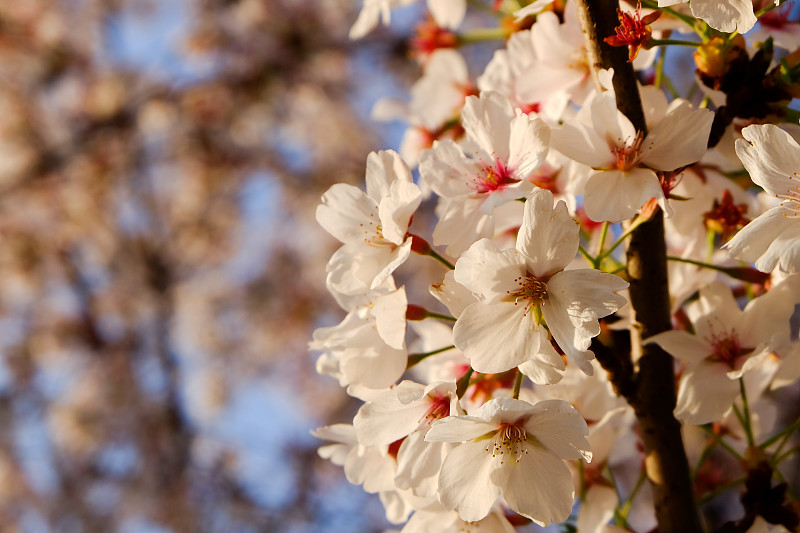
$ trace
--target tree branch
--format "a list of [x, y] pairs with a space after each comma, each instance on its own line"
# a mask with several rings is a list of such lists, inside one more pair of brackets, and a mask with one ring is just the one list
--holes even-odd
[[[617, 390], [622, 391], [633, 408], [640, 426], [646, 455], [645, 464], [646, 472], [653, 489], [657, 519], [660, 533], [698, 533], [702, 531], [694, 499], [689, 467], [681, 437], [680, 426], [673, 413], [676, 401], [673, 362], [671, 356], [654, 344], [642, 345], [640, 340], [671, 328], [663, 213], [659, 209], [652, 219], [638, 227], [633, 233], [626, 253], [628, 277], [630, 282], [630, 299], [638, 324], [631, 332], [633, 353], [641, 354], [632, 389], [626, 369], [631, 363], [629, 354], [615, 354], [617, 361], [609, 365], [609, 354], [604, 353], [598, 359], [609, 372]], [[625, 114], [636, 128], [646, 134], [647, 129], [635, 75], [627, 57], [627, 48], [607, 45], [603, 39], [613, 34], [617, 23], [616, 10], [619, 3], [615, 0], [579, 0], [578, 5], [583, 31], [587, 34], [590, 62], [597, 68], [614, 68], [613, 82], [618, 109]]]

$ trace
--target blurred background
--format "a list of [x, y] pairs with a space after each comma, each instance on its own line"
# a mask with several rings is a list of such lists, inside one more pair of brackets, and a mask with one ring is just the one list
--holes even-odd
[[[338, 243], [317, 226], [313, 215], [322, 193], [334, 182], [362, 183], [367, 152], [397, 145], [402, 131], [370, 121], [369, 112], [378, 97], [401, 96], [419, 73], [396, 36], [385, 29], [353, 44], [346, 37], [361, 2], [342, 0], [0, 0], [0, 530], [5, 532], [380, 532], [386, 525], [379, 501], [347, 483], [340, 468], [318, 458], [310, 428], [351, 420], [356, 407], [333, 380], [317, 376], [306, 346], [314, 327], [335, 324], [344, 316], [324, 288], [324, 266]], [[390, 31], [404, 31], [401, 13]]]

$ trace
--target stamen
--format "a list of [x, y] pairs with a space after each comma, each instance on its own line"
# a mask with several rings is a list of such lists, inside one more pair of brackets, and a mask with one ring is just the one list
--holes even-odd
[[614, 167], [620, 170], [626, 171], [633, 167], [641, 154], [641, 147], [643, 140], [643, 132], [638, 131], [636, 136], [630, 146], [613, 146], [611, 149], [612, 154], [615, 156], [616, 160]]
[[479, 193], [489, 193], [506, 188], [508, 186], [519, 182], [519, 180], [512, 177], [511, 172], [499, 159], [495, 159], [494, 165], [490, 165], [485, 163], [482, 164], [482, 172], [468, 184], [472, 189]]
[[504, 464], [507, 458], [510, 457], [518, 463], [523, 455], [527, 455], [527, 434], [523, 427], [518, 426], [517, 423], [503, 423], [484, 450], [491, 453], [493, 458], [500, 457], [500, 464]]
[[545, 282], [528, 273], [527, 275], [518, 277], [513, 281], [520, 287], [514, 291], [506, 291], [510, 298], [514, 300], [515, 306], [522, 302], [525, 308], [525, 316], [535, 306], [544, 302], [548, 297], [547, 286]]
[[[786, 217], [792, 217], [790, 218], [800, 217], [800, 185], [795, 185], [787, 190], [785, 194], [776, 194], [775, 197], [781, 200], [780, 206], [789, 210], [792, 212], [782, 214]], [[798, 177], [797, 172], [787, 178], [796, 182], [798, 181]]]

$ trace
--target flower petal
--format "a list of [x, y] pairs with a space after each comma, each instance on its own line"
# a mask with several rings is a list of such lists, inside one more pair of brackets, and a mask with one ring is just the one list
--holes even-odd
[[539, 351], [543, 333], [536, 322], [533, 313], [527, 312], [523, 304], [517, 305], [514, 301], [489, 304], [478, 302], [466, 308], [459, 317], [453, 329], [454, 344], [470, 358], [473, 369], [482, 373], [500, 373], [516, 367], [520, 364], [535, 357]]
[[525, 203], [523, 221], [517, 237], [516, 248], [525, 257], [528, 271], [538, 278], [544, 279], [555, 273], [564, 269], [574, 258], [578, 250], [579, 240], [579, 227], [576, 221], [570, 216], [565, 203], [560, 201], [553, 207], [554, 197], [550, 191], [543, 189], [536, 189]]

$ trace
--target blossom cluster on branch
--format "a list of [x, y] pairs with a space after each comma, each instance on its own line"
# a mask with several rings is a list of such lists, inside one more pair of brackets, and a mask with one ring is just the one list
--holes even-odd
[[[382, 100], [375, 108], [376, 116], [409, 124], [399, 150], [375, 152], [367, 157], [365, 189], [338, 183], [323, 195], [316, 220], [343, 245], [327, 264], [327, 288], [347, 315], [338, 325], [316, 329], [309, 347], [318, 352], [317, 371], [334, 378], [363, 404], [352, 423], [321, 427], [314, 434], [330, 442], [319, 453], [344, 468], [347, 479], [380, 496], [390, 522], [403, 525], [402, 532], [481, 531], [508, 532], [526, 524], [563, 523], [582, 532], [668, 531], [657, 477], [645, 466], [652, 454], [641, 434], [646, 420], [680, 423], [684, 446], [667, 452], [687, 457], [697, 508], [724, 508], [702, 516], [706, 528], [728, 531], [796, 531], [800, 524], [789, 465], [794, 457], [798, 410], [781, 399], [797, 398], [800, 359], [796, 311], [800, 302], [800, 113], [789, 106], [800, 93], [800, 26], [792, 17], [792, 5], [748, 0], [614, 3], [616, 34], [588, 43], [579, 20], [580, 0], [494, 3], [428, 0], [429, 18], [410, 41], [422, 71], [408, 102]], [[632, 234], [663, 215], [667, 279], [652, 291], [669, 291], [670, 331], [655, 331], [642, 323], [643, 307], [627, 294], [635, 274], [624, 250]], [[656, 345], [670, 356], [676, 400], [661, 411], [640, 400], [648, 379], [643, 360]], [[697, 78], [683, 97], [665, 73], [668, 49], [693, 46]], [[391, 9], [410, 2], [366, 0], [350, 36], [360, 38], [390, 19]], [[474, 81], [459, 49], [492, 39], [503, 43]], [[619, 110], [621, 99], [632, 98], [615, 84], [622, 68], [635, 69], [643, 124]], [[627, 62], [600, 70], [587, 51], [593, 46], [627, 47]], [[422, 257], [440, 264], [438, 271], [417, 267]], [[426, 287], [432, 298], [425, 302], [419, 289]]]

